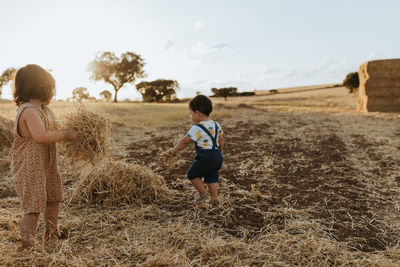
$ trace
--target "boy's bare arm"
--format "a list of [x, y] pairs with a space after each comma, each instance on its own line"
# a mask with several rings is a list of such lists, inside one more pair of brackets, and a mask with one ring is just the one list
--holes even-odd
[[218, 142], [221, 153], [223, 153], [224, 149], [224, 139], [222, 134], [218, 136]]
[[60, 131], [46, 131], [42, 121], [37, 113], [34, 109], [30, 108], [26, 108], [23, 112], [21, 116], [24, 121], [25, 122], [32, 137], [37, 143], [46, 143], [48, 144], [56, 142], [67, 139], [73, 140], [77, 140], [78, 136], [78, 132], [72, 128]]
[[175, 146], [172, 150], [174, 152], [178, 152], [182, 150], [186, 147], [193, 142], [193, 140], [187, 136], [184, 136]]

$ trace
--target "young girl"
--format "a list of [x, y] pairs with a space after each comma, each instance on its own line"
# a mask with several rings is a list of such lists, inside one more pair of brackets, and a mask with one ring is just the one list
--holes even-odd
[[77, 141], [78, 133], [74, 128], [58, 131], [59, 124], [53, 112], [48, 106], [55, 94], [55, 81], [49, 73], [38, 65], [27, 65], [17, 71], [14, 81], [14, 90], [13, 94], [14, 100], [18, 107], [14, 127], [14, 141], [11, 151], [13, 184], [21, 203], [23, 215], [20, 227], [23, 248], [34, 246], [33, 236], [35, 235], [39, 214], [44, 213], [46, 225], [46, 234], [56, 234], [59, 209], [59, 203], [62, 199], [62, 183], [58, 172], [55, 142], [67, 139]]
[[207, 185], [213, 202], [218, 200], [218, 188], [219, 176], [218, 172], [222, 165], [222, 154], [224, 147], [223, 131], [219, 123], [209, 119], [209, 116], [212, 111], [212, 103], [210, 99], [203, 95], [198, 95], [189, 102], [189, 110], [191, 119], [196, 125], [192, 126], [188, 133], [180, 140], [172, 150], [173, 153], [180, 151], [190, 144], [194, 142], [196, 153], [196, 157], [187, 174], [187, 178], [189, 179], [200, 195], [195, 201], [195, 204], [205, 201], [210, 197], [206, 190], [203, 184], [202, 177]]

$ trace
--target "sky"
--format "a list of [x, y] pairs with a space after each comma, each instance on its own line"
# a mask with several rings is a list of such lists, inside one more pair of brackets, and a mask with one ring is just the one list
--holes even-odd
[[[0, 0], [0, 73], [11, 66], [17, 68], [30, 64], [37, 64], [51, 71], [57, 82], [57, 99], [64, 99], [72, 96], [72, 90], [77, 87], [87, 87], [92, 96], [99, 97], [99, 93], [104, 90], [114, 91], [111, 85], [90, 80], [90, 73], [86, 71], [88, 63], [94, 59], [99, 52], [112, 51], [118, 56], [128, 50], [144, 57], [146, 77], [134, 82], [151, 81], [159, 78], [177, 80], [180, 85], [178, 97], [193, 97], [198, 91], [209, 96], [213, 87], [235, 86], [240, 91], [264, 90], [277, 88], [342, 82], [348, 72], [357, 71], [361, 64], [369, 60], [400, 57], [400, 36], [398, 32], [400, 25], [400, 1], [340, 0], [332, 1], [310, 0], [151, 0], [71, 0], [67, 1], [51, 0]], [[141, 99], [134, 85], [127, 85], [118, 92], [119, 100], [128, 99], [136, 100]], [[11, 85], [3, 89], [3, 97], [11, 99]]]

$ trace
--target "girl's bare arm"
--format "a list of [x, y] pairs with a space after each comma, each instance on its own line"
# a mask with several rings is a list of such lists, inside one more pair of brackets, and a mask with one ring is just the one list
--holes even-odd
[[182, 150], [186, 147], [193, 142], [193, 140], [187, 136], [184, 136], [175, 146], [172, 150], [174, 152], [178, 152]]
[[51, 119], [54, 127], [56, 131], [59, 131], [61, 129], [61, 125], [57, 117], [51, 108], [48, 108], [48, 109], [50, 113]]
[[42, 143], [47, 144], [54, 143], [59, 141], [68, 139], [71, 140], [76, 141], [78, 137], [78, 133], [75, 129], [71, 128], [65, 130], [57, 131], [46, 131], [42, 121], [36, 111], [32, 108], [26, 108], [21, 115], [22, 122], [25, 123], [33, 139], [38, 143]]

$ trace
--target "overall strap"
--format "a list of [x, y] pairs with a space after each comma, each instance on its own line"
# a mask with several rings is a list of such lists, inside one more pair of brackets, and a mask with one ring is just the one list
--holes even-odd
[[196, 126], [197, 126], [202, 129], [202, 130], [206, 132], [206, 133], [211, 139], [213, 143], [212, 151], [213, 149], [214, 151], [217, 146], [218, 127], [216, 123], [215, 124], [215, 136], [214, 138], [205, 126], [204, 128], [204, 126], [200, 124], [196, 124]]

